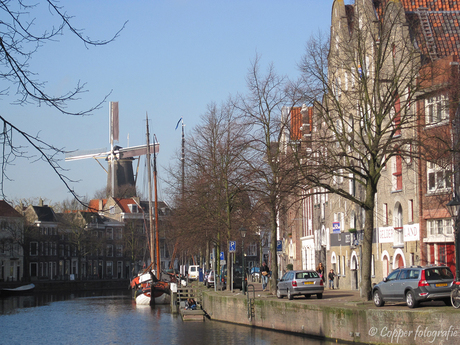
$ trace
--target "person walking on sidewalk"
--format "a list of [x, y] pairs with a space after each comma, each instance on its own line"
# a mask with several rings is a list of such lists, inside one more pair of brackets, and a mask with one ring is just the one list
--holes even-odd
[[333, 269], [331, 269], [328, 275], [329, 281], [329, 289], [334, 289], [334, 280], [335, 274]]
[[263, 263], [260, 269], [260, 272], [262, 276], [262, 284], [263, 290], [264, 292], [266, 288], [268, 283], [268, 279], [270, 275], [270, 271], [268, 266], [265, 261]]

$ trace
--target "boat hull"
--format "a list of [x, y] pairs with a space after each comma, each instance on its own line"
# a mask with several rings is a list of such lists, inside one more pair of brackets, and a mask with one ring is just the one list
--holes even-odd
[[4, 288], [0, 290], [1, 297], [2, 296], [18, 295], [27, 294], [33, 292], [35, 285], [33, 284], [27, 284], [29, 285], [25, 285], [15, 288]]

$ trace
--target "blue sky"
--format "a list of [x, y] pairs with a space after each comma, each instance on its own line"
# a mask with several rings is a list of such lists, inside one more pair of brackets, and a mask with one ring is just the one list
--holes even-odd
[[[61, 0], [60, 4], [73, 18], [74, 25], [84, 30], [84, 35], [101, 40], [109, 38], [127, 21], [127, 25], [118, 38], [107, 46], [87, 48], [68, 32], [56, 42], [48, 43], [35, 54], [30, 64], [40, 80], [47, 82], [46, 88], [52, 95], [68, 91], [80, 81], [86, 83], [87, 92], [81, 95], [79, 100], [69, 104], [69, 110], [81, 110], [93, 106], [111, 91], [108, 101], [118, 101], [120, 112], [120, 146], [127, 147], [145, 143], [145, 117], [147, 112], [150, 119], [150, 131], [156, 135], [161, 146], [158, 161], [160, 178], [167, 178], [163, 168], [173, 164], [180, 150], [181, 132], [175, 129], [177, 121], [182, 117], [186, 126], [186, 136], [197, 124], [211, 102], [222, 103], [230, 95], [246, 92], [246, 73], [257, 53], [262, 57], [262, 65], [273, 63], [278, 73], [294, 79], [300, 74], [297, 67], [310, 36], [320, 30], [329, 34], [332, 0], [310, 0], [280, 1], [264, 0], [203, 1], [199, 0], [137, 1], [101, 0], [97, 1], [81, 0], [77, 1]], [[65, 116], [50, 108], [36, 105], [19, 106], [10, 104], [12, 97], [2, 97], [0, 113], [15, 125], [32, 134], [39, 133], [41, 139], [66, 150], [109, 148], [108, 125], [109, 102], [90, 116], [80, 117]], [[12, 181], [5, 181], [5, 192], [8, 200], [41, 198], [50, 204], [68, 199], [70, 195], [49, 166], [43, 161], [20, 159], [6, 170]], [[106, 185], [107, 173], [93, 160], [61, 162], [69, 177], [80, 182], [71, 184], [78, 195], [91, 197]], [[166, 198], [166, 190], [161, 183], [159, 199]], [[138, 184], [145, 180], [144, 173], [140, 170]]]

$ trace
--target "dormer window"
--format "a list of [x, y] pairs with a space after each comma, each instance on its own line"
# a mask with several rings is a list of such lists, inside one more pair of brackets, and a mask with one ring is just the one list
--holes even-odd
[[138, 213], [138, 205], [136, 204], [130, 204], [128, 205], [130, 212], [131, 213]]

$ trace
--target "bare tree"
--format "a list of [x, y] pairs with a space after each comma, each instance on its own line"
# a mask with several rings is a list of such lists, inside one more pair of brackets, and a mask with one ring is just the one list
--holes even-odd
[[[39, 12], [44, 4], [34, 2], [29, 4], [26, 0], [4, 1], [0, 7], [2, 18], [0, 25], [0, 79], [16, 87], [15, 92], [17, 99], [16, 103], [20, 105], [29, 104], [47, 105], [57, 110], [64, 115], [83, 115], [88, 114], [97, 109], [104, 103], [108, 95], [96, 105], [82, 111], [71, 111], [67, 109], [69, 102], [76, 100], [85, 89], [85, 84], [78, 83], [73, 89], [61, 95], [51, 95], [46, 90], [45, 85], [29, 67], [29, 61], [33, 56], [44, 44], [55, 40], [68, 30], [80, 40], [85, 47], [105, 45], [114, 40], [123, 28], [116, 32], [114, 36], [107, 40], [94, 40], [84, 35], [84, 31], [73, 26], [71, 17], [55, 0], [49, 0], [45, 2], [48, 9], [49, 16], [36, 18], [30, 22], [30, 17]], [[10, 179], [7, 173], [7, 167], [16, 159], [21, 158], [46, 161], [65, 185], [72, 195], [78, 199], [77, 195], [67, 182], [71, 181], [64, 175], [64, 170], [57, 159], [57, 155], [65, 151], [40, 139], [39, 135], [25, 132], [11, 120], [4, 116], [0, 116], [3, 126], [0, 136], [2, 151], [0, 191], [4, 199], [4, 184]], [[32, 149], [31, 153], [27, 147], [17, 145], [14, 133], [25, 139]], [[7, 95], [10, 91], [10, 87], [0, 91], [0, 95]]]
[[236, 104], [240, 114], [242, 123], [246, 125], [249, 134], [248, 145], [248, 153], [244, 156], [247, 169], [248, 188], [251, 193], [257, 195], [257, 203], [264, 211], [269, 210], [270, 218], [270, 243], [271, 261], [270, 265], [272, 273], [270, 290], [275, 291], [278, 277], [277, 243], [278, 217], [280, 216], [281, 208], [287, 197], [295, 188], [297, 184], [297, 176], [296, 169], [289, 157], [289, 113], [291, 108], [297, 104], [300, 98], [297, 85], [291, 82], [285, 77], [277, 74], [272, 64], [270, 64], [265, 74], [260, 71], [260, 57], [257, 56], [251, 66], [247, 76], [248, 94], [240, 95]]
[[183, 229], [187, 228], [189, 236], [194, 233], [192, 242], [195, 246], [195, 251], [200, 248], [200, 252], [205, 252], [209, 259], [209, 245], [212, 244], [216, 246], [218, 253], [222, 244], [238, 236], [237, 232], [243, 221], [241, 217], [241, 196], [245, 191], [241, 188], [244, 184], [244, 171], [241, 166], [244, 162], [241, 157], [246, 150], [244, 128], [235, 118], [231, 102], [227, 102], [220, 107], [215, 104], [210, 104], [207, 111], [202, 117], [202, 123], [196, 127], [187, 142], [186, 153], [186, 173], [184, 193], [178, 192], [176, 215], [183, 220], [179, 226]]

